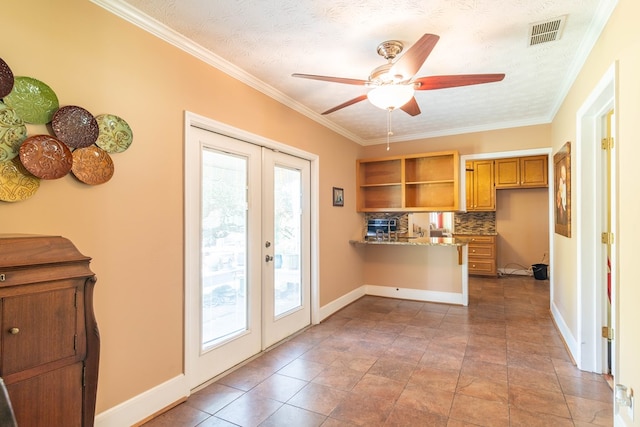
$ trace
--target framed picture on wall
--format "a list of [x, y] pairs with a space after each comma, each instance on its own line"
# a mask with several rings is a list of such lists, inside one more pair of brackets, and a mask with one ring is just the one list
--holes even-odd
[[344, 192], [343, 188], [333, 187], [333, 206], [344, 206]]
[[554, 156], [554, 203], [555, 233], [571, 238], [571, 157], [570, 142], [566, 142], [563, 146]]

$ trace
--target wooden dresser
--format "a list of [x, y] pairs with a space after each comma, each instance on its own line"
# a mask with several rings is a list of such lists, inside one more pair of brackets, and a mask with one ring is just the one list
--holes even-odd
[[94, 425], [100, 341], [92, 303], [96, 277], [89, 267], [90, 258], [81, 254], [69, 240], [58, 236], [0, 235], [0, 375], [4, 380], [18, 425], [28, 427], [89, 427]]

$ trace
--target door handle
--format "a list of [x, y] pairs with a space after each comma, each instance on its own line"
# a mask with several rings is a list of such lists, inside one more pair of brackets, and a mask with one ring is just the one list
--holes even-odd
[[265, 262], [268, 262], [273, 261], [273, 256], [267, 255], [265, 257]]

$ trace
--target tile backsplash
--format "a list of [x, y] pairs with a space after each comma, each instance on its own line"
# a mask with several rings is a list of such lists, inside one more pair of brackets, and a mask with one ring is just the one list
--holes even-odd
[[496, 213], [494, 210], [489, 212], [456, 212], [454, 215], [454, 232], [458, 234], [496, 234]]

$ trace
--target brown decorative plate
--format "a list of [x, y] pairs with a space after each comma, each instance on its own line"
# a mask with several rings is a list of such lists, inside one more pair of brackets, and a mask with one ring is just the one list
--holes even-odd
[[0, 162], [0, 200], [7, 202], [15, 202], [25, 200], [33, 196], [40, 186], [40, 179], [32, 175], [21, 163], [18, 157], [11, 160]]
[[77, 149], [73, 151], [73, 160], [72, 173], [82, 182], [91, 185], [96, 185], [104, 183], [110, 180], [114, 172], [114, 165], [112, 160], [108, 153], [93, 144], [92, 146]]
[[37, 135], [26, 138], [20, 147], [19, 152], [20, 160], [27, 170], [36, 177], [43, 179], [57, 179], [66, 175], [71, 169], [73, 162], [73, 157], [71, 152], [65, 144], [54, 137], [47, 135]]
[[3, 98], [11, 92], [14, 84], [14, 76], [11, 69], [1, 57], [0, 59], [0, 98]]
[[53, 131], [57, 138], [72, 148], [78, 148], [87, 147], [95, 143], [99, 133], [99, 129], [98, 124], [94, 116], [84, 108], [76, 106], [65, 106], [58, 109], [53, 115], [51, 124]]

